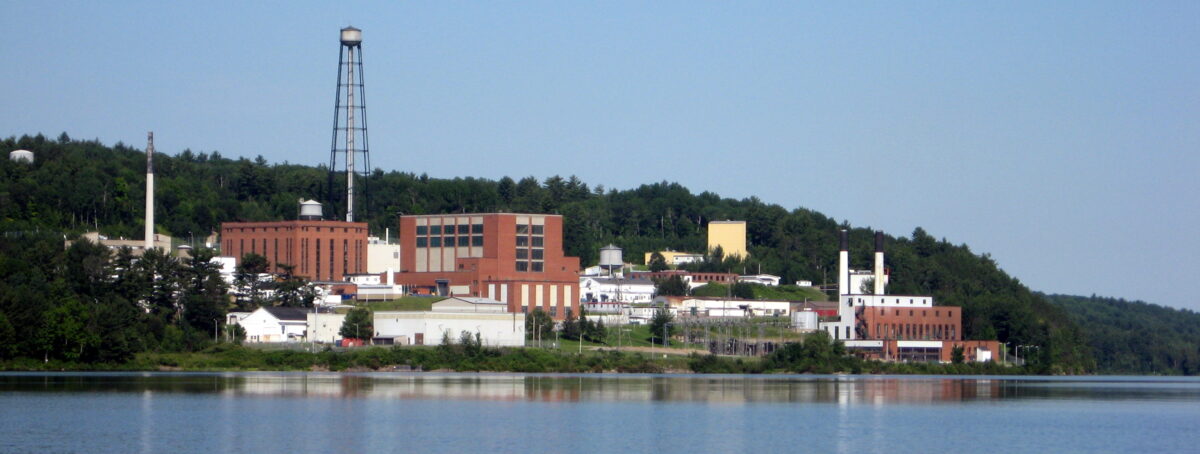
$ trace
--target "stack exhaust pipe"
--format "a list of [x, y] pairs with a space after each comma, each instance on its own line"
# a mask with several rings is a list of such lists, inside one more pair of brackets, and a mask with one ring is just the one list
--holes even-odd
[[884, 295], [884, 236], [882, 231], [875, 231], [875, 238], [874, 271], [874, 286], [873, 291], [874, 295]]

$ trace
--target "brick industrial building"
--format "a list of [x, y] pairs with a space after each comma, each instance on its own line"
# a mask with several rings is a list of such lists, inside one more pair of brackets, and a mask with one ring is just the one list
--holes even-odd
[[229, 222], [221, 224], [221, 255], [236, 257], [238, 264], [246, 253], [254, 253], [264, 256], [270, 263], [269, 272], [280, 273], [280, 264], [292, 265], [296, 274], [315, 281], [343, 281], [345, 275], [365, 273], [367, 254], [367, 223], [321, 220], [320, 204], [311, 201], [302, 203], [300, 220], [252, 222]]
[[[932, 296], [885, 294], [887, 275], [884, 268], [883, 235], [880, 231], [875, 234], [874, 268], [866, 285], [853, 285], [853, 270], [849, 269], [847, 232], [842, 230], [840, 238], [837, 315], [824, 317], [818, 325], [835, 339], [845, 342], [846, 347], [868, 358], [909, 361], [950, 361], [955, 348], [961, 347], [966, 361], [987, 361], [997, 359], [1001, 351], [998, 340], [963, 340], [961, 308], [952, 306], [935, 306]], [[871, 291], [864, 291], [866, 287], [871, 287]]]
[[527, 312], [538, 306], [557, 319], [564, 318], [567, 308], [578, 312], [579, 288], [579, 258], [563, 256], [563, 219], [560, 215], [489, 213], [484, 214], [430, 215], [409, 215], [399, 217], [399, 238], [401, 254], [401, 271], [395, 274], [395, 282], [418, 292], [451, 296], [485, 297], [505, 302], [509, 311]]

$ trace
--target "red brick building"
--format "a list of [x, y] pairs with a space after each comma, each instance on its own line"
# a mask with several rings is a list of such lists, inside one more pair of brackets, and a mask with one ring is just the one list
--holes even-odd
[[294, 273], [314, 281], [341, 281], [346, 274], [365, 273], [367, 254], [367, 223], [321, 220], [293, 220], [288, 221], [252, 222], [230, 222], [221, 224], [221, 247], [222, 255], [235, 257], [239, 262], [246, 253], [255, 253], [264, 256], [271, 263], [270, 272], [280, 272], [279, 264], [295, 265]]
[[567, 308], [577, 312], [579, 297], [579, 258], [563, 256], [563, 218], [559, 215], [491, 213], [486, 214], [428, 215], [400, 216], [398, 238], [401, 251], [401, 271], [395, 275], [395, 282], [420, 293], [484, 297], [506, 302], [509, 310], [527, 312], [539, 306], [556, 319], [564, 318]]

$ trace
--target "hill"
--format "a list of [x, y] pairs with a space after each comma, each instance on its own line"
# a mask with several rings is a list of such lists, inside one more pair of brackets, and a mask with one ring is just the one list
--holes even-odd
[[1102, 373], [1147, 374], [1153, 373], [1195, 375], [1200, 373], [1200, 313], [1188, 310], [1170, 308], [1138, 301], [1093, 296], [1043, 295], [1047, 300], [1066, 311], [1078, 325], [1087, 327], [1085, 334], [1086, 343], [1096, 359], [1097, 371]]
[[[839, 222], [811, 209], [788, 209], [753, 198], [734, 200], [709, 192], [695, 194], [677, 183], [661, 182], [626, 190], [591, 187], [573, 176], [490, 180], [471, 178], [436, 179], [421, 175], [376, 169], [364, 181], [369, 203], [358, 211], [374, 233], [395, 225], [396, 214], [475, 212], [539, 212], [563, 214], [566, 253], [579, 256], [584, 265], [597, 263], [599, 248], [611, 242], [623, 247], [627, 258], [662, 249], [702, 251], [706, 248], [706, 225], [709, 220], [736, 219], [747, 220], [750, 257], [744, 261], [728, 260], [716, 266], [726, 271], [753, 269], [783, 277], [783, 282], [802, 280], [822, 282], [837, 269], [837, 230], [849, 228], [852, 262], [858, 267], [869, 267], [873, 250], [873, 229]], [[892, 269], [890, 292], [898, 294], [932, 294], [938, 304], [963, 307], [965, 337], [1041, 346], [1030, 361], [1043, 372], [1080, 372], [1093, 365], [1077, 325], [1065, 313], [1001, 270], [987, 254], [978, 255], [965, 245], [955, 245], [917, 228], [908, 236], [887, 236], [887, 265]], [[77, 141], [64, 133], [54, 140], [37, 135], [0, 140], [0, 149], [30, 149], [37, 155], [34, 165], [0, 162], [0, 232], [48, 231], [67, 237], [93, 229], [111, 236], [140, 237], [143, 212], [144, 156], [139, 150], [119, 143], [109, 148], [96, 141]], [[297, 216], [296, 199], [313, 198], [326, 202], [328, 216], [343, 209], [322, 195], [328, 178], [324, 166], [267, 163], [263, 158], [230, 160], [215, 152], [184, 151], [176, 155], [156, 155], [158, 231], [185, 238], [215, 231], [222, 221], [288, 219]], [[39, 258], [18, 241], [5, 246], [17, 256], [51, 263], [52, 257]]]

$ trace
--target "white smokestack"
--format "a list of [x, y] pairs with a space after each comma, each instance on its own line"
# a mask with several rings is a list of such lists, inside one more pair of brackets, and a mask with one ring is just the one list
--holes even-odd
[[153, 158], [154, 149], [153, 138], [153, 131], [148, 132], [148, 143], [146, 151], [146, 159], [147, 168], [146, 185], [145, 228], [144, 239], [145, 243], [144, 247], [147, 252], [154, 247], [154, 181]]
[[838, 282], [839, 295], [847, 295], [851, 293], [849, 286], [849, 269], [848, 246], [848, 234], [846, 230], [839, 231], [840, 239], [839, 266]]
[[874, 295], [884, 295], [884, 258], [883, 245], [884, 239], [882, 231], [877, 231], [875, 235], [874, 277]]

